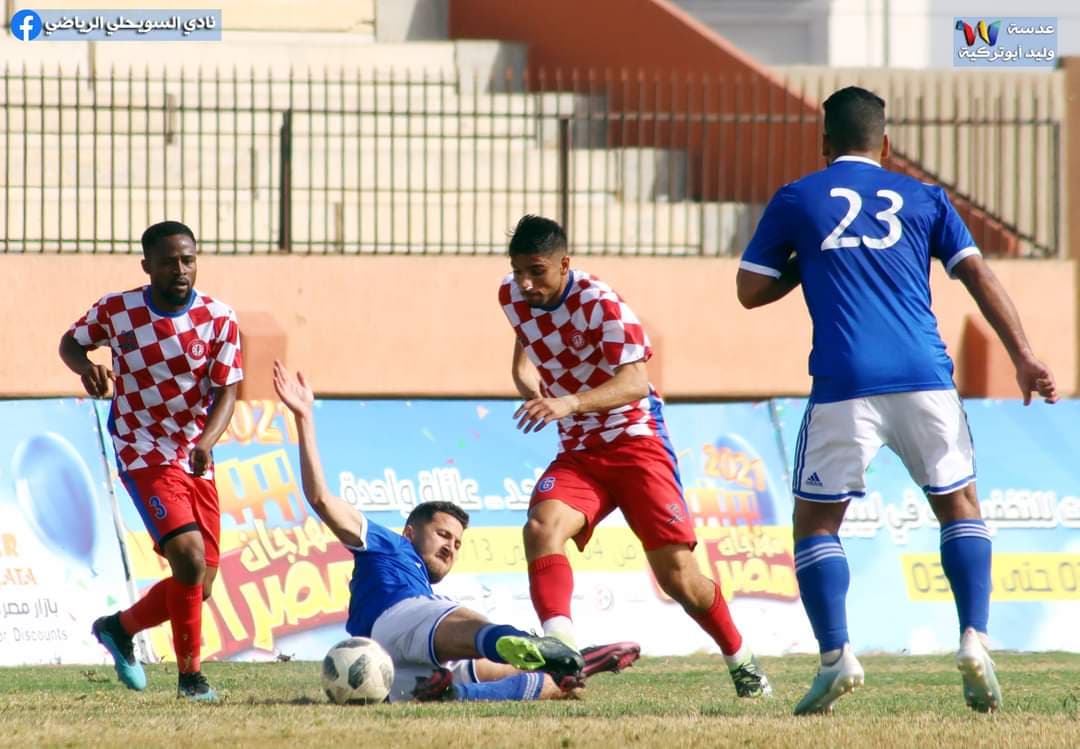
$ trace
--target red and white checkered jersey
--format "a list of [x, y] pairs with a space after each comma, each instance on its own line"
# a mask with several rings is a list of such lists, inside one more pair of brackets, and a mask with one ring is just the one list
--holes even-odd
[[[211, 402], [211, 389], [230, 385], [243, 379], [238, 323], [234, 312], [228, 305], [193, 290], [191, 305], [182, 311], [167, 313], [154, 309], [148, 286], [103, 296], [69, 330], [77, 342], [88, 349], [108, 344], [112, 352], [115, 391], [108, 423], [120, 468], [125, 471], [173, 463], [189, 473], [188, 452], [201, 436]], [[202, 475], [212, 479], [210, 470]]]
[[[612, 288], [592, 275], [571, 269], [563, 297], [554, 308], [531, 307], [524, 299], [511, 274], [504, 278], [499, 290], [499, 301], [526, 354], [539, 371], [545, 396], [556, 397], [586, 392], [610, 380], [619, 366], [649, 359], [652, 353], [647, 335], [633, 311]], [[663, 426], [659, 397], [651, 385], [649, 397], [608, 411], [574, 414], [559, 420], [560, 451], [581, 450], [608, 444], [623, 436], [663, 436]]]

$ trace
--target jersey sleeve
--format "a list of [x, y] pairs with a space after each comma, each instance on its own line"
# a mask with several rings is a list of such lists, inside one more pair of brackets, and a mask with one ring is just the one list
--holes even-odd
[[943, 189], [937, 187], [937, 211], [930, 237], [930, 247], [931, 255], [939, 259], [943, 264], [947, 273], [951, 276], [956, 265], [968, 256], [981, 254], [970, 232], [957, 212]]
[[369, 533], [372, 525], [368, 520], [365, 514], [360, 513], [361, 529], [359, 534], [360, 543], [357, 545], [342, 544], [348, 549], [355, 552], [362, 552], [367, 550]]
[[108, 297], [104, 297], [99, 300], [77, 321], [70, 327], [68, 331], [81, 346], [90, 349], [107, 344], [111, 337], [111, 325], [108, 308]]
[[401, 535], [383, 526], [368, 520], [365, 515], [363, 521], [360, 546], [347, 546], [351, 550], [361, 552], [369, 552], [389, 554], [395, 553], [401, 546], [403, 542], [408, 543]]
[[647, 361], [652, 355], [651, 346], [643, 327], [631, 308], [616, 295], [601, 297], [594, 308], [590, 327], [600, 332], [600, 345], [605, 362], [613, 368], [639, 361]]
[[789, 228], [792, 224], [790, 191], [785, 187], [777, 191], [766, 207], [751, 239], [741, 258], [740, 265], [741, 269], [775, 278], [780, 278], [790, 256], [795, 249], [795, 243], [790, 235]]
[[227, 318], [222, 318], [211, 352], [213, 361], [208, 372], [213, 387], [224, 387], [243, 380], [243, 374], [238, 321], [234, 312], [230, 309]]

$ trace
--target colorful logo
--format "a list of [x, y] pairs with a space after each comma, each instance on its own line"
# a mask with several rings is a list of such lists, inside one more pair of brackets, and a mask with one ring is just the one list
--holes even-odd
[[34, 40], [40, 35], [43, 27], [43, 23], [39, 14], [32, 10], [25, 9], [16, 13], [11, 17], [9, 25], [10, 30], [13, 36], [20, 41], [27, 42]]
[[555, 477], [547, 476], [540, 481], [537, 487], [539, 492], [546, 492], [550, 491], [554, 488], [556, 480]]
[[975, 44], [977, 34], [978, 38], [990, 46], [995, 46], [1001, 26], [1001, 21], [997, 20], [989, 24], [984, 20], [978, 20], [974, 28], [967, 23], [961, 20], [957, 20], [954, 29], [962, 32], [967, 46], [971, 46]]

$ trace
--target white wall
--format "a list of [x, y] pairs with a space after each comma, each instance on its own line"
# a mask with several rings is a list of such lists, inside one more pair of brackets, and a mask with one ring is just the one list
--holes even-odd
[[672, 0], [674, 4], [712, 28], [761, 62], [778, 65], [809, 64], [823, 65], [828, 63], [829, 0]]

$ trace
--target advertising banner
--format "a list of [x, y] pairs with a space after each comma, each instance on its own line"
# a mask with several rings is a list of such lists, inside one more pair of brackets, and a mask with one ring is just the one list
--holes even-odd
[[0, 437], [0, 665], [79, 663], [105, 663], [109, 658], [91, 634], [91, 623], [99, 616], [127, 607], [131, 600], [113, 513], [113, 500], [103, 461], [102, 446], [92, 403], [86, 399], [0, 401], [0, 422], [5, 425]]
[[[0, 402], [0, 416], [8, 427], [0, 440], [0, 664], [102, 662], [108, 658], [89, 633], [93, 618], [129, 605], [134, 588], [141, 592], [168, 572], [117, 476], [106, 424], [109, 403], [75, 399]], [[499, 621], [535, 629], [521, 532], [532, 488], [557, 449], [554, 427], [527, 436], [515, 430], [510, 401], [318, 401], [317, 422], [322, 462], [332, 491], [382, 525], [399, 530], [415, 504], [433, 500], [454, 501], [471, 515], [458, 565], [437, 590]], [[353, 558], [308, 509], [301, 491], [295, 425], [281, 403], [243, 400], [215, 454], [223, 526], [221, 570], [204, 611], [204, 656], [223, 659], [319, 658], [344, 632]], [[687, 511], [698, 528], [695, 559], [703, 573], [720, 582], [738, 623], [758, 653], [813, 652], [815, 644], [798, 596], [792, 556], [790, 466], [805, 400], [783, 399], [763, 403], [677, 404], [665, 407], [668, 432], [679, 464]], [[1025, 408], [1018, 401], [977, 400], [965, 403], [976, 448], [979, 499], [994, 542], [991, 636], [998, 648], [1080, 651], [1080, 466], [1080, 400]], [[870, 466], [866, 497], [852, 502], [841, 535], [853, 577], [847, 604], [853, 643], [857, 649], [920, 653], [948, 651], [956, 645], [956, 615], [939, 557], [939, 527], [929, 503], [887, 447]], [[656, 585], [641, 547], [618, 511], [603, 521], [584, 553], [568, 549], [575, 576], [573, 611], [581, 643], [633, 638], [655, 655], [715, 651], [713, 643]], [[162, 625], [148, 634], [147, 642], [156, 657], [171, 658], [170, 628]]]
[[[529, 598], [521, 530], [533, 485], [557, 450], [554, 427], [527, 436], [514, 430], [515, 403], [504, 401], [333, 401], [319, 401], [316, 414], [321, 457], [332, 491], [382, 525], [399, 530], [416, 503], [434, 500], [454, 501], [472, 516], [458, 565], [437, 590], [497, 620], [532, 629], [538, 625]], [[204, 657], [257, 659], [278, 657], [319, 658], [344, 632], [352, 558], [308, 510], [301, 493], [295, 429], [285, 409], [274, 401], [240, 402], [229, 430], [214, 454], [223, 521], [221, 570], [204, 613]], [[790, 542], [790, 501], [778, 439], [768, 403], [668, 407], [668, 424], [681, 467], [688, 508], [701, 528], [696, 557], [703, 572], [721, 581], [738, 616], [762, 652], [810, 647], [810, 630], [798, 606]], [[651, 653], [675, 654], [715, 648], [710, 640], [654, 583], [641, 547], [617, 512], [603, 522], [584, 554], [570, 551], [576, 577], [574, 612], [583, 642], [635, 638]], [[133, 575], [142, 590], [167, 573], [122, 485], [116, 485]], [[168, 626], [161, 626], [151, 634], [152, 650], [161, 657], [171, 657]], [[101, 407], [103, 429], [107, 404]]]

